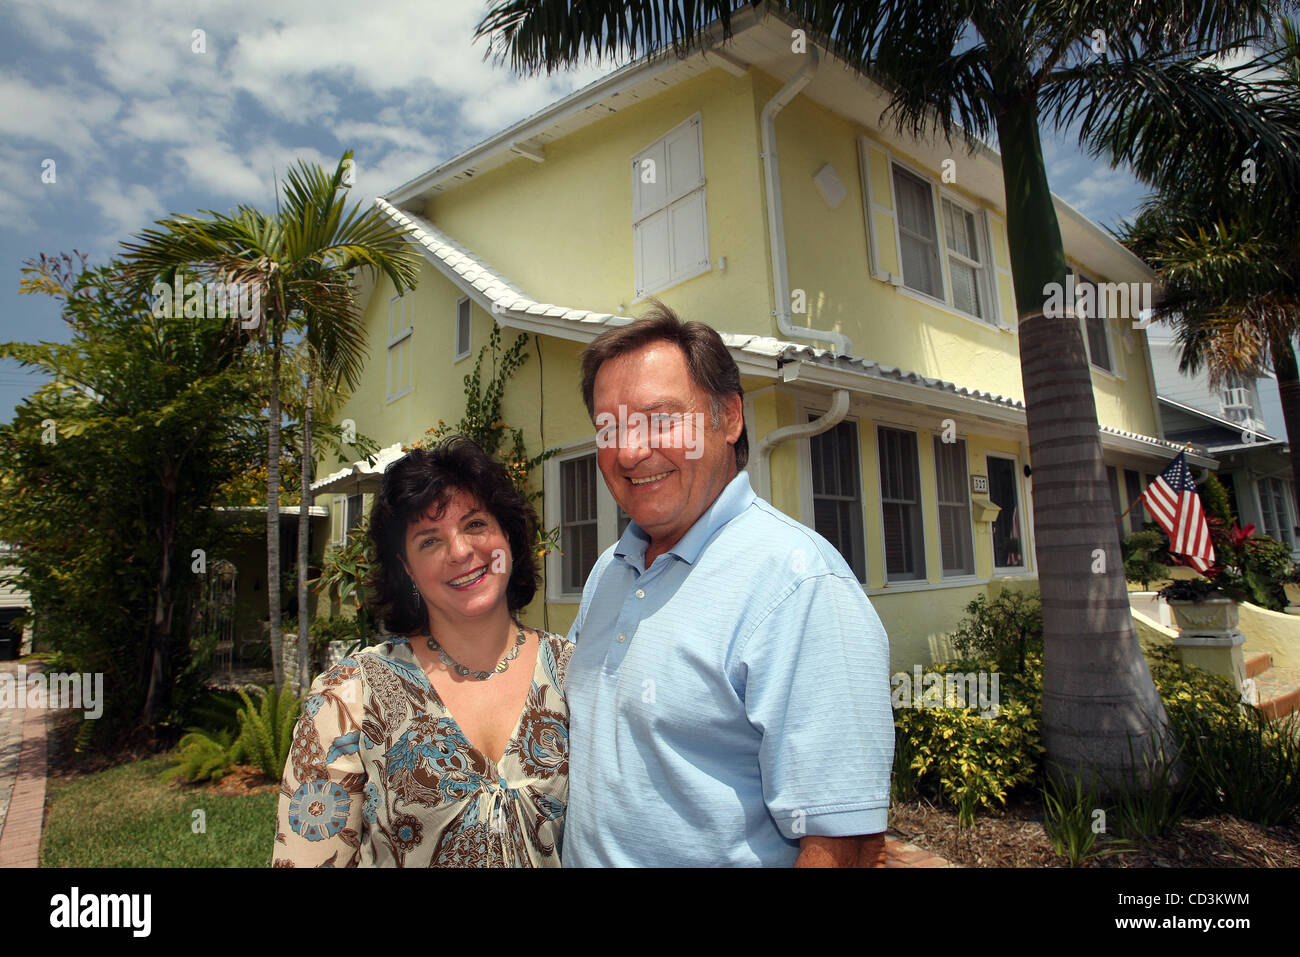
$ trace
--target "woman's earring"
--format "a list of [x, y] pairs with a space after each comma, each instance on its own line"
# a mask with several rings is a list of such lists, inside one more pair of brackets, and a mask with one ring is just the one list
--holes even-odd
[[418, 604], [421, 599], [421, 595], [416, 584], [412, 578], [411, 583], [411, 591], [413, 600]]

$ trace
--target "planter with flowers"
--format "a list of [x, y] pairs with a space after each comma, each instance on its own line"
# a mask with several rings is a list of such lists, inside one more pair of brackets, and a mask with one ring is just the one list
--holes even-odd
[[1250, 596], [1240, 571], [1233, 566], [1215, 566], [1207, 571], [1208, 579], [1176, 580], [1156, 593], [1167, 602], [1180, 632], [1174, 643], [1184, 663], [1230, 678], [1239, 688], [1244, 686], [1246, 678], [1242, 648], [1245, 638], [1238, 629], [1238, 602]]

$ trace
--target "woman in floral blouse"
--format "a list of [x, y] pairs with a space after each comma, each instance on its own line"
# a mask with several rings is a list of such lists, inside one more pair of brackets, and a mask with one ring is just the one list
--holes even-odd
[[296, 726], [281, 786], [274, 866], [558, 866], [568, 788], [567, 709], [563, 698], [564, 676], [572, 646], [560, 636], [524, 628], [514, 616], [531, 601], [539, 581], [533, 549], [537, 516], [505, 471], [469, 439], [457, 435], [433, 450], [413, 450], [386, 471], [369, 521], [376, 562], [371, 574], [372, 607], [388, 632], [386, 640], [344, 659], [315, 680]]

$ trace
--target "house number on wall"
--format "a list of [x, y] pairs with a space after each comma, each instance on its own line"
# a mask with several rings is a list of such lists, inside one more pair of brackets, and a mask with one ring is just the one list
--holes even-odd
[[979, 494], [987, 494], [989, 489], [987, 476], [983, 475], [971, 475], [971, 481], [972, 493]]

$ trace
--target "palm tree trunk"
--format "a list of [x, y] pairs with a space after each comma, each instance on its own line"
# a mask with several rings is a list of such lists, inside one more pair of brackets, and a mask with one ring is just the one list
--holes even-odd
[[1273, 368], [1278, 384], [1293, 473], [1293, 504], [1296, 516], [1300, 517], [1300, 371], [1292, 341], [1288, 338], [1273, 341], [1270, 349], [1273, 362]]
[[313, 470], [312, 432], [314, 380], [310, 347], [306, 345], [307, 353], [307, 367], [303, 430], [301, 477], [301, 499], [298, 524], [297, 583], [298, 617], [299, 635], [297, 649], [297, 673], [295, 680], [297, 694], [302, 695], [309, 686], [310, 672], [308, 593], [308, 580], [311, 486]]
[[1125, 582], [1118, 535], [1104, 469], [1091, 376], [1079, 322], [1071, 313], [1059, 319], [1045, 316], [1045, 284], [1066, 282], [1067, 263], [1044, 167], [1035, 100], [1019, 97], [1007, 100], [997, 122], [1004, 172], [1009, 244], [1019, 317], [1019, 342], [1033, 480], [1033, 515], [1044, 624], [1045, 656], [1042, 737], [1054, 775], [1106, 782], [1145, 778], [1143, 759], [1171, 742], [1166, 717], [1136, 637]]
[[267, 588], [270, 643], [274, 684], [278, 693], [284, 682], [282, 642], [280, 578], [281, 570], [279, 510], [280, 456], [281, 437], [280, 420], [280, 333], [278, 322], [272, 321], [272, 369], [268, 436], [267, 575]]

